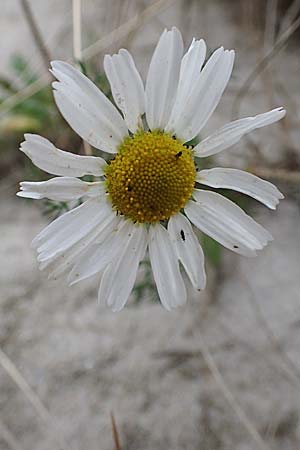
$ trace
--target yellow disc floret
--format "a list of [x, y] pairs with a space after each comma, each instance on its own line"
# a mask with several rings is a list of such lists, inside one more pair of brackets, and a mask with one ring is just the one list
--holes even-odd
[[125, 139], [121, 145], [115, 158], [106, 168], [107, 188], [114, 209], [134, 221], [142, 223], [147, 222], [152, 223], [164, 220], [177, 213], [183, 208], [191, 196], [194, 188], [196, 170], [192, 150], [184, 146], [182, 142], [165, 133], [158, 131], [148, 132], [143, 131]]

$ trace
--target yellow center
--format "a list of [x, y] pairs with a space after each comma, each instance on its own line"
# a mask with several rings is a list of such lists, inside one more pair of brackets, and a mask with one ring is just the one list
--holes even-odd
[[192, 150], [184, 146], [182, 142], [165, 133], [159, 131], [149, 132], [142, 131], [131, 137], [126, 138], [121, 145], [115, 158], [106, 168], [107, 188], [114, 209], [135, 221], [142, 223], [147, 222], [152, 223], [167, 219], [180, 211], [191, 197], [194, 187], [196, 171]]

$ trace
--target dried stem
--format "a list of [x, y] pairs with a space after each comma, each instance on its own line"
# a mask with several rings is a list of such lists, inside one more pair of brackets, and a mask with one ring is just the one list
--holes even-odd
[[115, 450], [121, 450], [120, 440], [119, 439], [119, 435], [115, 419], [113, 412], [111, 412], [110, 417], [111, 415], [112, 432], [115, 446]]
[[[72, 4], [73, 18], [73, 55], [75, 62], [80, 63], [82, 60], [82, 41], [81, 18], [81, 0], [73, 0]], [[83, 140], [83, 144], [84, 150], [85, 155], [90, 156], [93, 154], [92, 149], [89, 143]]]
[[46, 70], [48, 70], [51, 59], [50, 53], [45, 43], [32, 13], [28, 0], [20, 0], [23, 11], [34, 40], [41, 55]]
[[73, 6], [72, 10], [73, 14], [73, 52], [74, 60], [77, 62], [81, 62], [82, 56], [82, 42], [81, 21], [81, 0], [73, 0], [72, 4]]

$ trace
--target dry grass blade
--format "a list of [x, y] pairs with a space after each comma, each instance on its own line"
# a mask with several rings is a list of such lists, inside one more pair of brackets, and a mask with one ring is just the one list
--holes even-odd
[[[82, 61], [82, 39], [81, 16], [81, 0], [73, 0], [72, 4], [73, 20], [73, 54], [74, 60], [78, 63]], [[83, 146], [85, 155], [90, 156], [92, 155], [92, 149], [89, 143], [83, 140]]]
[[82, 56], [81, 52], [82, 46], [81, 25], [81, 0], [73, 0], [72, 4], [73, 20], [73, 52], [74, 60], [77, 61], [81, 61]]
[[290, 5], [287, 10], [281, 22], [279, 34], [280, 32], [280, 34], [285, 31], [296, 18], [299, 13], [300, 9], [300, 0], [294, 0]]
[[11, 360], [1, 348], [0, 351], [0, 364], [22, 392], [27, 399], [35, 410], [40, 419], [42, 420], [46, 427], [46, 428], [53, 440], [55, 440], [57, 448], [60, 450], [67, 450], [69, 447], [62, 436], [48, 410], [43, 404], [38, 396], [29, 385], [25, 379]]
[[254, 311], [258, 322], [261, 326], [266, 336], [270, 342], [274, 350], [276, 351], [282, 362], [284, 371], [289, 377], [292, 381], [297, 383], [299, 389], [300, 386], [299, 384], [300, 376], [300, 369], [289, 356], [282, 348], [278, 340], [263, 313], [259, 303], [257, 300], [255, 293], [247, 279], [244, 278], [244, 282], [250, 295], [249, 302]]
[[115, 450], [121, 450], [119, 435], [117, 428], [116, 422], [115, 419], [113, 412], [111, 412], [110, 417], [111, 415], [112, 432], [115, 446]]
[[201, 335], [198, 335], [199, 343], [202, 355], [208, 367], [211, 372], [213, 377], [221, 392], [239, 419], [241, 423], [254, 441], [256, 442], [256, 449], [263, 450], [268, 450], [268, 448], [253, 424], [249, 420], [244, 411], [240, 406], [232, 393], [226, 384], [224, 379], [219, 370], [204, 340]]
[[5, 99], [0, 105], [0, 118], [5, 115], [15, 107], [35, 94], [41, 90], [50, 82], [51, 78], [50, 73], [46, 73], [29, 85], [24, 88], [13, 95]]
[[241, 104], [244, 98], [247, 94], [252, 84], [259, 75], [268, 65], [278, 53], [285, 45], [290, 38], [296, 31], [300, 26], [300, 17], [292, 23], [290, 26], [279, 38], [274, 45], [270, 50], [258, 63], [254, 69], [247, 78], [239, 90], [236, 97], [232, 110], [232, 118], [237, 117], [239, 114]]
[[265, 24], [264, 49], [266, 50], [275, 42], [276, 26], [277, 20], [278, 0], [267, 0]]
[[51, 58], [49, 51], [43, 39], [37, 24], [35, 20], [28, 0], [20, 0], [23, 11], [34, 40], [39, 50], [45, 66], [46, 70], [48, 69]]
[[23, 448], [3, 422], [0, 419], [0, 439], [1, 439], [7, 443], [10, 449], [15, 450], [24, 450]]
[[[124, 37], [129, 33], [133, 31], [145, 23], [176, 0], [160, 0], [146, 8], [139, 14], [130, 19], [119, 27], [108, 34], [84, 50], [82, 51], [82, 55], [86, 60], [94, 56], [100, 51], [110, 46], [119, 39]], [[48, 84], [51, 79], [50, 74], [46, 73], [33, 83], [21, 90], [16, 94], [3, 101], [0, 105], [0, 118], [2, 117], [18, 105], [38, 92]]]
[[263, 167], [255, 167], [250, 169], [250, 172], [262, 178], [265, 178], [271, 180], [275, 180], [279, 182], [283, 182], [296, 184], [300, 184], [300, 171], [291, 171], [283, 169], [278, 169]]
[[125, 38], [128, 34], [142, 25], [164, 9], [171, 5], [175, 0], [159, 0], [146, 8], [139, 14], [137, 14], [126, 22], [115, 29], [99, 40], [82, 51], [82, 56], [84, 59], [88, 59], [94, 56], [120, 39]]

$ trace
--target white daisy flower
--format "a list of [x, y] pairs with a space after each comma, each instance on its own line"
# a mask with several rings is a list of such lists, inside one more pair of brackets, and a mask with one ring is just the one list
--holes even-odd
[[[286, 114], [283, 108], [232, 122], [210, 135], [193, 148], [185, 145], [199, 134], [215, 110], [230, 78], [234, 60], [234, 50], [217, 49], [206, 62], [206, 43], [202, 40], [193, 40], [185, 55], [180, 31], [175, 28], [163, 31], [152, 57], [145, 87], [129, 51], [122, 49], [112, 56], [105, 55], [104, 68], [110, 84], [114, 100], [121, 113], [93, 83], [79, 71], [65, 62], [56, 61], [52, 62], [52, 72], [58, 81], [53, 83], [55, 101], [64, 118], [82, 138], [96, 148], [115, 155], [108, 164], [100, 157], [75, 155], [58, 149], [43, 137], [27, 134], [20, 148], [40, 169], [57, 176], [45, 182], [22, 182], [19, 196], [38, 199], [46, 198], [58, 201], [83, 200], [81, 204], [58, 218], [41, 231], [32, 244], [37, 250], [41, 270], [46, 268], [53, 279], [68, 272], [68, 282], [72, 284], [98, 273], [101, 277], [99, 300], [118, 312], [125, 306], [134, 285], [139, 265], [148, 249], [154, 278], [162, 304], [168, 310], [186, 303], [186, 291], [179, 263], [183, 266], [193, 286], [198, 290], [204, 289], [206, 280], [203, 250], [193, 230], [193, 225], [232, 251], [245, 256], [253, 256], [271, 240], [272, 236], [233, 202], [217, 193], [201, 189], [200, 185], [236, 190], [253, 197], [273, 210], [283, 196], [274, 185], [251, 174], [237, 169], [219, 168], [197, 171], [195, 159], [216, 154], [235, 144], [248, 132], [280, 120]], [[77, 178], [88, 174], [99, 178], [98, 182], [88, 183]]]

